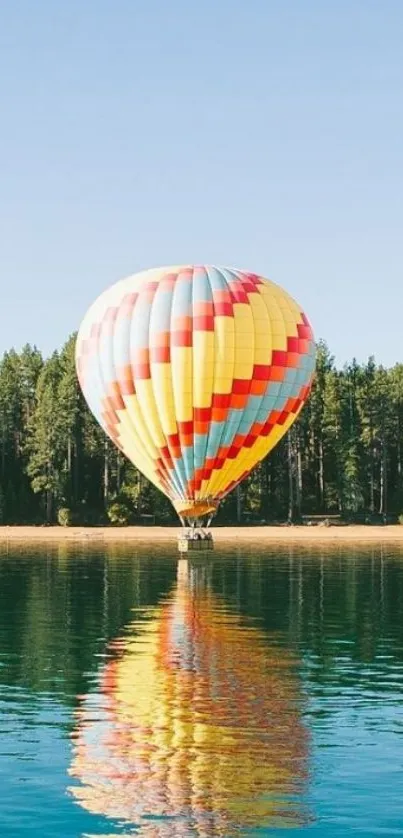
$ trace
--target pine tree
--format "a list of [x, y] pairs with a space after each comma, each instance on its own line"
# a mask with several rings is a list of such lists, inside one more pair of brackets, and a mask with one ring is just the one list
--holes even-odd
[[57, 502], [63, 497], [62, 465], [65, 443], [63, 432], [65, 424], [65, 419], [61, 414], [59, 403], [59, 388], [62, 372], [60, 355], [56, 351], [45, 364], [40, 373], [36, 389], [36, 405], [28, 425], [28, 434], [27, 447], [29, 458], [27, 470], [32, 482], [32, 487], [35, 493], [39, 493], [45, 500], [45, 515], [47, 523], [54, 522]]
[[63, 499], [67, 507], [74, 509], [79, 501], [80, 490], [79, 486], [80, 480], [80, 468], [82, 457], [82, 443], [83, 423], [82, 419], [84, 408], [84, 404], [77, 378], [75, 366], [75, 348], [76, 336], [72, 335], [63, 348], [60, 355], [60, 379], [57, 387], [59, 410], [59, 432], [64, 441], [64, 454], [62, 455], [61, 470], [63, 477]]

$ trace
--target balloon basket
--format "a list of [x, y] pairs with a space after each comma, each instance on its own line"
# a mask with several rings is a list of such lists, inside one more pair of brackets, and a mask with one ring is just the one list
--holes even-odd
[[209, 551], [214, 549], [214, 544], [211, 532], [207, 532], [201, 529], [193, 529], [186, 530], [178, 536], [177, 545], [178, 543], [178, 549], [180, 553], [196, 552], [205, 551]]

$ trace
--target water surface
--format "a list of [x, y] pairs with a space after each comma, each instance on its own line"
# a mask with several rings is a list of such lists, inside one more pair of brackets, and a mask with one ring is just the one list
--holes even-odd
[[327, 548], [230, 548], [180, 561], [175, 550], [158, 545], [117, 546], [106, 549], [65, 545], [34, 550], [0, 550], [0, 835], [23, 838], [55, 836], [190, 836], [284, 835], [343, 836], [347, 834], [403, 836], [403, 552], [398, 548], [363, 549], [344, 545], [333, 552]]

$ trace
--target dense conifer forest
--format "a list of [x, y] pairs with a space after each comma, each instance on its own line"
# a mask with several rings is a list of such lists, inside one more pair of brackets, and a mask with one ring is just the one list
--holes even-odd
[[[224, 500], [217, 516], [217, 523], [299, 521], [302, 516], [337, 514], [346, 520], [362, 522], [395, 521], [403, 512], [403, 363], [386, 370], [371, 358], [361, 366], [355, 360], [338, 370], [325, 343], [319, 342], [316, 378], [310, 399], [291, 431], [241, 486]], [[61, 351], [44, 360], [37, 348], [26, 345], [19, 354], [13, 350], [6, 352], [0, 362], [0, 524], [37, 524], [52, 523], [85, 525], [143, 523], [153, 520], [158, 524], [176, 523], [176, 517], [169, 501], [142, 476], [107, 439], [87, 408], [77, 383], [74, 359], [75, 336], [71, 336]]]

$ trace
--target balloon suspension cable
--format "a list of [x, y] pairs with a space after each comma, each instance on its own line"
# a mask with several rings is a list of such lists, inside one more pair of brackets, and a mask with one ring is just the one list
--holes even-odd
[[[211, 513], [207, 516], [190, 517], [186, 515], [178, 515], [182, 526], [185, 531], [183, 537], [189, 541], [197, 541], [212, 542], [212, 534], [209, 529], [215, 513]], [[205, 523], [204, 521], [204, 517], [206, 517]]]

